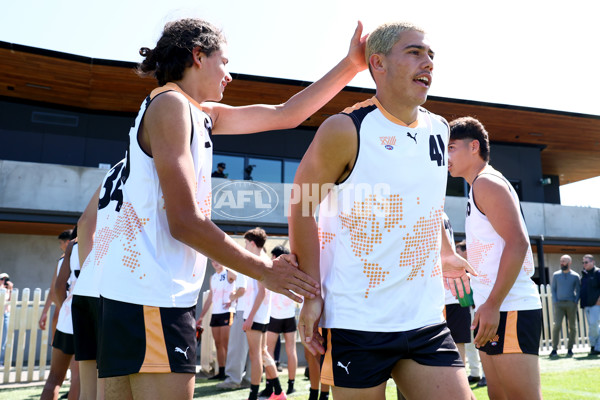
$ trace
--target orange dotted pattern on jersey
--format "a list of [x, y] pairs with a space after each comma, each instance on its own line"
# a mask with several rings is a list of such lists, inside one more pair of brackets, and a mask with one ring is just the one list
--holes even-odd
[[489, 252], [494, 248], [494, 243], [483, 243], [476, 239], [468, 245], [468, 249], [467, 254], [468, 261], [477, 273], [479, 282], [485, 285], [492, 285], [492, 281], [487, 274], [482, 273], [481, 268], [483, 264], [487, 259]]
[[369, 293], [370, 289], [378, 285], [384, 281], [386, 276], [389, 275], [389, 271], [383, 271], [382, 267], [381, 267], [376, 263], [370, 263], [365, 259], [360, 259], [364, 262], [364, 267], [363, 271], [369, 279], [369, 285], [365, 293], [365, 298], [368, 298]]
[[527, 274], [529, 274], [533, 273], [535, 266], [534, 267], [533, 256], [531, 246], [529, 246], [525, 257], [523, 266], [524, 270]]
[[326, 244], [332, 242], [335, 237], [334, 233], [322, 231], [322, 230], [319, 226], [318, 231], [318, 237], [321, 248], [321, 249], [325, 249]]
[[[122, 260], [123, 266], [130, 269], [132, 273], [140, 266], [139, 257], [141, 254], [137, 249], [136, 238], [138, 234], [142, 232], [142, 227], [150, 220], [147, 218], [139, 218], [131, 203], [124, 202], [114, 225], [113, 229], [107, 227], [103, 228], [96, 233], [95, 244], [97, 243], [96, 256], [96, 262], [100, 262], [106, 255], [112, 242], [116, 239], [120, 238], [123, 246], [124, 254]], [[146, 275], [142, 274], [140, 280]]]
[[[212, 191], [210, 191], [203, 200], [198, 200], [197, 198], [196, 202], [199, 208], [201, 213], [206, 217], [210, 219], [211, 218], [212, 196]], [[195, 192], [197, 195], [198, 189], [198, 182], [196, 182], [195, 185]], [[205, 181], [205, 177], [203, 174], [202, 179], [204, 183]]]
[[[382, 241], [382, 234], [380, 230], [380, 223], [376, 220], [376, 216], [373, 209], [375, 203], [375, 199], [373, 195], [369, 195], [363, 202], [356, 201], [349, 215], [341, 211], [340, 217], [342, 228], [347, 228], [350, 232], [351, 247], [355, 255], [359, 257], [370, 254], [373, 250], [375, 244], [380, 244]], [[370, 233], [368, 231], [370, 225]]]
[[[402, 205], [403, 199], [397, 194], [395, 195], [390, 195], [385, 216], [384, 224], [384, 228], [387, 232], [391, 232], [394, 227], [399, 224], [403, 217], [403, 209]], [[401, 226], [401, 228], [405, 228], [405, 226]]]
[[[421, 217], [411, 229], [412, 233], [407, 233], [403, 238], [405, 246], [403, 251], [400, 255], [399, 265], [401, 268], [410, 267], [411, 271], [406, 279], [410, 281], [419, 276], [424, 277], [425, 273], [424, 267], [430, 257], [436, 257], [436, 267], [432, 272], [432, 277], [441, 273], [437, 260], [439, 259], [439, 250], [437, 247], [437, 243], [441, 229], [443, 207], [436, 209], [432, 209], [428, 218]], [[418, 198], [416, 204], [420, 204]]]
[[382, 243], [383, 237], [381, 230], [380, 222], [376, 220], [376, 216], [375, 212], [381, 211], [385, 212], [384, 223], [384, 227], [388, 232], [400, 222], [402, 218], [402, 200], [399, 195], [391, 195], [389, 198], [378, 201], [374, 195], [369, 195], [362, 201], [356, 201], [349, 214], [341, 212], [339, 217], [341, 221], [341, 227], [349, 230], [350, 236], [351, 248], [356, 257], [360, 258], [364, 265], [363, 271], [369, 279], [369, 285], [365, 293], [365, 298], [368, 298], [369, 292], [372, 288], [383, 282], [389, 271], [384, 271], [376, 264], [370, 263], [363, 257], [372, 253], [375, 245]]

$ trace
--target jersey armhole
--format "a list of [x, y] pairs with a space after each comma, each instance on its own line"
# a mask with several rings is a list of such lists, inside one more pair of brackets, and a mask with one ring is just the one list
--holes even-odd
[[[136, 139], [138, 146], [143, 153], [149, 158], [153, 159], [152, 155], [147, 153], [141, 145], [140, 140], [140, 135], [141, 131], [144, 121], [145, 115], [151, 102], [159, 96], [165, 93], [173, 91], [178, 93], [175, 89], [171, 89], [160, 92], [151, 98], [149, 94], [145, 99], [146, 105], [143, 114], [140, 120], [140, 124], [136, 133]], [[188, 105], [190, 113], [191, 130], [190, 135], [190, 147], [192, 144], [194, 138], [193, 119], [191, 105], [188, 99], [186, 98], [188, 101]]]
[[343, 180], [335, 182], [335, 185], [340, 185], [347, 181], [352, 174], [355, 168], [357, 163], [360, 150], [360, 122], [357, 117], [353, 114], [349, 113], [343, 113], [342, 111], [341, 115], [345, 115], [351, 118], [352, 121], [355, 126], [356, 131], [357, 149], [353, 165], [348, 174]]

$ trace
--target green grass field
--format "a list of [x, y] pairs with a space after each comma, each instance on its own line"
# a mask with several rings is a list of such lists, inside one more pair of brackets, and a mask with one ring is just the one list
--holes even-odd
[[[572, 358], [561, 357], [555, 360], [550, 360], [546, 355], [540, 358], [542, 389], [544, 400], [571, 400], [600, 399], [600, 357], [588, 357], [586, 353], [577, 354]], [[223, 391], [216, 388], [214, 382], [197, 378], [194, 399], [237, 400], [247, 399], [249, 389], [242, 389], [231, 391]], [[3, 389], [0, 384], [0, 398], [4, 400], [29, 400], [38, 399], [42, 390], [42, 386], [31, 386], [19, 388]], [[300, 366], [295, 386], [298, 391], [289, 397], [291, 399], [304, 400], [308, 398], [309, 382], [303, 376], [304, 368]], [[396, 388], [394, 382], [389, 380], [386, 391], [387, 399], [396, 399]], [[473, 385], [474, 394], [478, 400], [488, 400], [486, 388], [477, 388]], [[283, 386], [287, 388], [287, 369], [279, 375]], [[66, 392], [66, 386], [60, 393]]]

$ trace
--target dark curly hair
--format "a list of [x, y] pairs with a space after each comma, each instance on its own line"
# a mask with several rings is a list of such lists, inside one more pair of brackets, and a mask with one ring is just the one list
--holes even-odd
[[479, 150], [480, 156], [484, 161], [489, 162], [490, 156], [490, 152], [489, 135], [482, 123], [478, 120], [472, 117], [466, 116], [468, 117], [462, 117], [454, 120], [449, 123], [450, 127], [450, 139], [455, 140], [470, 139], [479, 141], [480, 148]]
[[146, 47], [141, 48], [139, 54], [146, 58], [137, 66], [137, 73], [141, 76], [154, 76], [157, 80], [160, 87], [168, 82], [182, 79], [184, 70], [193, 64], [193, 49], [199, 47], [201, 52], [209, 56], [215, 51], [219, 50], [226, 41], [223, 32], [205, 20], [188, 18], [170, 22], [166, 24], [162, 35], [154, 49], [150, 49]]

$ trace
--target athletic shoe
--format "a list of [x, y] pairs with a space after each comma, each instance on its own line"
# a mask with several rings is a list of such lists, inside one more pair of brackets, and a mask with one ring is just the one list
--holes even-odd
[[600, 351], [595, 351], [597, 350], [594, 349], [590, 350], [589, 355], [589, 356], [593, 356], [600, 355]]
[[290, 391], [289, 388], [286, 392], [286, 395], [289, 395], [296, 392], [296, 389], [294, 388], [293, 387]]
[[567, 353], [567, 357], [573, 357], [573, 355], [574, 355], [572, 350], [570, 348]]
[[226, 390], [233, 390], [242, 388], [242, 385], [234, 382], [225, 380], [225, 381], [217, 383], [216, 386], [216, 388]]
[[487, 381], [485, 377], [483, 377], [476, 385], [476, 387], [486, 387], [487, 385]]
[[287, 398], [286, 393], [282, 391], [279, 395], [277, 395], [274, 393], [267, 399], [269, 400], [286, 400]]
[[556, 350], [552, 350], [552, 351], [549, 356], [550, 358], [554, 358], [558, 357], [557, 351]]
[[481, 379], [481, 378], [477, 376], [473, 376], [469, 375], [468, 378], [468, 382], [471, 383], [476, 383], [480, 381]]

